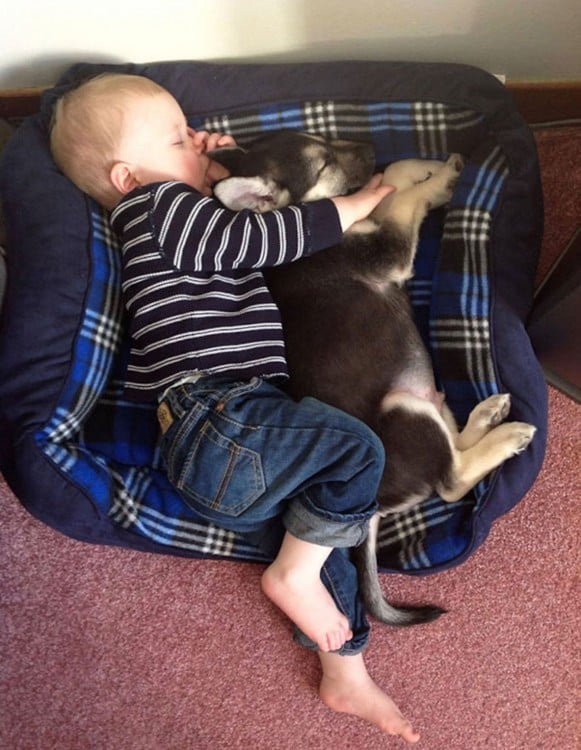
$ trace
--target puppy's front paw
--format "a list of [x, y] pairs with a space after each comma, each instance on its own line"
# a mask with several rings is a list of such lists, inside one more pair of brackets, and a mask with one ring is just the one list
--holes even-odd
[[429, 180], [439, 173], [445, 165], [445, 162], [441, 162], [430, 160], [418, 160], [418, 167], [414, 176], [414, 184], [420, 184]]
[[464, 166], [464, 160], [461, 155], [456, 153], [451, 153], [445, 165], [449, 167], [459, 174], [462, 170]]
[[430, 203], [433, 208], [448, 203], [451, 199], [454, 188], [458, 180], [459, 175], [464, 165], [462, 157], [458, 154], [450, 154], [448, 159], [438, 173], [429, 182], [433, 189], [433, 193], [430, 199]]
[[429, 170], [427, 170], [425, 174], [420, 178], [415, 181], [415, 184], [419, 184], [426, 181], [432, 177], [433, 176], [433, 172]]
[[458, 180], [460, 174], [464, 166], [464, 160], [460, 154], [452, 153], [449, 157], [445, 164], [444, 170], [447, 172], [447, 181], [446, 188], [451, 194]]

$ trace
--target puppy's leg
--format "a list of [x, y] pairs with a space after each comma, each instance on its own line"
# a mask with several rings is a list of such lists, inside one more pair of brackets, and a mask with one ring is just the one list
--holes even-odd
[[458, 154], [451, 154], [441, 169], [434, 174], [430, 179], [415, 186], [413, 192], [418, 195], [418, 200], [427, 200], [430, 208], [435, 208], [445, 204], [452, 198], [452, 192], [464, 165], [462, 157]]
[[423, 160], [405, 160], [392, 164], [385, 170], [382, 183], [396, 186], [396, 192], [386, 197], [372, 213], [372, 217], [380, 223], [389, 220], [403, 227], [408, 226], [415, 218], [418, 207], [423, 212], [422, 219], [428, 209], [442, 205], [450, 200], [452, 191], [464, 164], [462, 157], [458, 154], [451, 154], [446, 162]]
[[420, 159], [408, 159], [395, 162], [384, 170], [383, 184], [395, 186], [398, 192], [400, 193], [418, 184], [428, 180], [441, 170], [446, 162]]
[[441, 414], [445, 424], [450, 434], [452, 445], [457, 448], [457, 442], [459, 438], [460, 433], [454, 416], [452, 412], [444, 401], [441, 408]]
[[494, 428], [473, 446], [463, 451], [457, 451], [454, 458], [455, 462], [452, 479], [447, 487], [439, 487], [438, 492], [443, 499], [448, 502], [454, 502], [462, 497], [490, 472], [506, 460], [523, 451], [531, 441], [536, 431], [535, 427], [527, 423], [515, 422], [509, 422]]
[[492, 396], [479, 403], [472, 411], [469, 416], [467, 423], [463, 430], [459, 433], [455, 441], [455, 445], [458, 450], [464, 451], [478, 443], [490, 430], [499, 425], [508, 416], [510, 409], [510, 394], [501, 394]]
[[[374, 211], [371, 216], [373, 220], [391, 228], [396, 236], [403, 238], [407, 249], [407, 255], [397, 270], [397, 278], [401, 283], [411, 276], [418, 238], [420, 226], [430, 209], [442, 205], [450, 200], [453, 188], [464, 163], [460, 155], [454, 154], [442, 165], [438, 162], [427, 162], [428, 165], [439, 165], [439, 169], [432, 175], [429, 166], [421, 171], [417, 164], [417, 160], [413, 160], [409, 176], [405, 179], [413, 181], [413, 186], [403, 190], [398, 190], [385, 198]], [[388, 168], [384, 174], [384, 182], [390, 182], [386, 176], [399, 165], [395, 164]], [[424, 179], [416, 182], [416, 178], [423, 175]], [[401, 162], [404, 166], [410, 162]], [[404, 178], [399, 178], [403, 185]]]

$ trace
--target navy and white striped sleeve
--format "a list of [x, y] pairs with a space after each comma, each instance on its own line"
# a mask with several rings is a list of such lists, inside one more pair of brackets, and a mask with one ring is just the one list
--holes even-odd
[[187, 273], [197, 273], [207, 271], [266, 267], [288, 263], [340, 242], [342, 234], [338, 213], [331, 200], [322, 200], [261, 214], [247, 210], [236, 212], [226, 209], [215, 199], [203, 197], [196, 191], [181, 183], [166, 183], [155, 187], [153, 205], [149, 213], [152, 232], [161, 250], [175, 267]]

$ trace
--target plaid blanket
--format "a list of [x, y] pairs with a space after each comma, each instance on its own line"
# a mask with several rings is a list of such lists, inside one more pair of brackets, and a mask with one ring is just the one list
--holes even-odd
[[[491, 223], [508, 170], [503, 151], [489, 136], [483, 118], [474, 111], [437, 103], [312, 101], [269, 105], [247, 110], [189, 119], [193, 127], [232, 133], [242, 146], [264, 132], [284, 128], [302, 129], [328, 137], [370, 141], [374, 145], [379, 169], [396, 160], [415, 157], [444, 160], [451, 151], [463, 153], [467, 161], [449, 207], [431, 213], [422, 228], [420, 247], [410, 290], [418, 325], [432, 355], [438, 382], [460, 424], [479, 400], [498, 392], [490, 345], [490, 296], [487, 251], [491, 235]], [[44, 453], [82, 489], [111, 521], [160, 545], [193, 554], [243, 560], [266, 561], [263, 554], [239, 536], [206, 523], [181, 501], [165, 477], [158, 452], [158, 432], [154, 406], [133, 404], [123, 399], [123, 379], [128, 346], [120, 293], [120, 255], [116, 239], [110, 231], [107, 213], [92, 205], [92, 273], [82, 327], [76, 339], [73, 368], [52, 421], [36, 437]], [[378, 557], [381, 569], [401, 572], [426, 571], [460, 557], [468, 548], [472, 537], [472, 522], [489, 489], [491, 480], [482, 482], [459, 503], [449, 505], [434, 497], [412, 510], [384, 520], [380, 530]]]

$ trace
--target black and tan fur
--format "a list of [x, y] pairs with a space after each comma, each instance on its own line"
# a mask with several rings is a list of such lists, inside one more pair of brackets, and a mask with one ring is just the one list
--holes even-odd
[[[364, 602], [370, 614], [389, 625], [409, 625], [435, 618], [443, 611], [436, 608], [396, 609], [384, 599], [377, 576], [376, 537], [380, 516], [407, 509], [436, 493], [449, 503], [461, 498], [488, 473], [528, 446], [536, 428], [524, 423], [503, 421], [511, 408], [508, 394], [490, 397], [476, 406], [462, 432], [435, 386], [432, 364], [414, 322], [410, 303], [404, 284], [412, 275], [420, 225], [429, 210], [447, 203], [463, 166], [462, 158], [452, 153], [446, 162], [407, 159], [387, 167], [383, 180], [398, 190], [383, 200], [369, 219], [355, 224], [345, 235], [342, 244], [291, 264], [266, 271], [267, 282], [282, 315], [290, 374], [289, 392], [296, 400], [309, 394], [344, 410], [366, 422], [382, 439], [388, 459], [377, 497], [379, 511], [373, 520], [367, 542], [355, 552]], [[230, 151], [220, 157], [234, 176], [216, 185], [216, 197], [231, 208], [264, 211], [303, 201], [344, 194], [368, 181], [375, 165], [371, 146], [347, 141], [327, 141], [319, 137], [282, 130], [259, 140], [247, 150]]]

